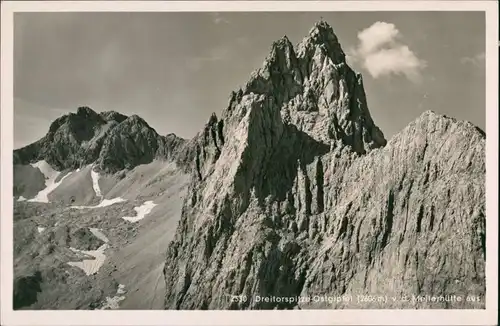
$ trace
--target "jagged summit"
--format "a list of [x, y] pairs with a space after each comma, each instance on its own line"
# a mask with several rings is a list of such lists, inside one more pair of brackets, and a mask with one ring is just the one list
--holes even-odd
[[293, 45], [289, 39], [287, 35], [283, 35], [280, 39], [277, 40], [272, 43], [272, 46], [275, 46], [290, 47], [290, 45], [293, 49]]
[[[251, 298], [260, 295], [292, 296], [337, 293], [341, 294], [370, 293], [374, 289], [399, 296], [409, 292], [457, 293], [472, 292], [484, 293], [484, 263], [481, 244], [484, 216], [484, 142], [472, 128], [430, 112], [425, 113], [387, 143], [381, 130], [375, 125], [368, 108], [361, 74], [355, 72], [345, 63], [345, 55], [331, 26], [322, 21], [313, 26], [309, 34], [294, 48], [286, 37], [274, 42], [262, 67], [253, 73], [245, 87], [231, 94], [228, 106], [219, 118], [212, 115], [202, 132], [196, 137], [192, 180], [175, 239], [168, 249], [164, 272], [166, 285], [165, 307], [170, 309], [290, 309], [296, 304], [249, 302], [230, 304], [224, 298], [224, 293], [236, 293]], [[300, 304], [304, 308], [356, 308], [356, 304], [344, 303], [318, 305]], [[447, 240], [458, 236], [466, 233], [467, 243], [458, 240], [457, 246], [448, 246]], [[468, 265], [479, 269], [457, 269], [465, 251]], [[392, 303], [392, 307], [404, 307], [402, 302]], [[452, 280], [468, 280], [460, 284]], [[442, 278], [444, 268], [448, 276]]]
[[141, 164], [148, 163], [157, 158], [173, 159], [173, 153], [177, 153], [179, 146], [183, 145], [183, 140], [175, 135], [161, 136], [142, 118], [135, 114], [128, 117], [115, 111], [107, 111], [98, 113], [86, 106], [78, 107], [77, 113], [69, 113], [57, 119], [50, 125], [48, 133], [39, 141], [14, 151], [14, 164], [28, 164], [44, 160], [57, 170], [74, 169], [82, 167], [88, 164], [95, 163], [101, 171], [113, 173], [123, 169], [129, 169]]
[[119, 123], [128, 118], [127, 116], [115, 111], [104, 111], [100, 113], [100, 116], [104, 119], [109, 122], [111, 121], [115, 121]]
[[441, 114], [433, 110], [428, 109], [428, 110], [425, 111], [421, 113], [421, 115], [415, 120], [426, 120], [445, 119], [451, 119], [456, 120], [456, 119], [449, 117], [443, 114]]
[[286, 35], [280, 39], [272, 43], [270, 53], [264, 61], [263, 69], [280, 69], [282, 73], [287, 73], [290, 69], [294, 69], [297, 64], [297, 60], [293, 44], [290, 41]]
[[133, 125], [135, 124], [148, 127], [148, 128], [152, 128], [150, 126], [143, 118], [136, 114], [134, 114], [130, 116], [125, 120], [124, 121], [128, 124]]
[[96, 112], [89, 107], [85, 106], [81, 106], [83, 107], [78, 107], [76, 115], [83, 116], [83, 117], [88, 116], [93, 116], [98, 115]]
[[272, 43], [270, 53], [264, 62], [264, 67], [268, 66], [270, 61], [277, 61], [277, 56], [283, 56], [284, 61], [290, 66], [291, 61], [297, 61], [297, 58], [305, 62], [309, 61], [315, 56], [322, 55], [328, 57], [333, 64], [345, 64], [345, 54], [341, 47], [337, 37], [334, 32], [332, 27], [324, 21], [320, 21], [315, 24], [304, 39], [294, 47], [289, 38], [285, 35]]
[[281, 51], [293, 53], [294, 51], [294, 46], [286, 35], [281, 38], [275, 41], [271, 44], [271, 55], [268, 56], [272, 58], [275, 54], [275, 52], [281, 52]]
[[410, 123], [397, 135], [394, 138], [400, 137], [409, 131], [413, 130], [417, 130], [421, 133], [430, 134], [444, 134], [453, 133], [458, 131], [464, 134], [468, 135], [468, 137], [479, 141], [481, 140], [485, 141], [486, 135], [482, 129], [467, 121], [458, 119], [442, 114], [436, 112], [432, 110], [428, 110], [424, 112], [417, 118]]
[[305, 42], [309, 41], [317, 44], [338, 43], [338, 39], [332, 27], [325, 21], [321, 20], [321, 21], [315, 23], [310, 30], [308, 36], [304, 40]]
[[328, 144], [339, 140], [361, 154], [386, 144], [383, 134], [373, 122], [367, 106], [361, 76], [352, 70], [345, 62], [345, 55], [331, 26], [322, 20], [315, 24], [307, 36], [295, 48], [286, 36], [272, 43], [270, 54], [265, 58], [263, 66], [252, 73], [248, 82], [241, 91], [233, 92], [229, 105], [222, 115], [222, 120], [233, 120], [228, 117], [236, 112], [237, 104], [249, 107], [243, 111], [249, 111], [253, 105], [246, 105], [250, 94], [263, 96], [262, 101], [272, 101], [267, 104], [278, 109], [285, 123], [293, 125], [318, 141]]
[[423, 128], [427, 129], [434, 126], [434, 130], [446, 130], [447, 127], [461, 128], [464, 130], [473, 130], [480, 133], [484, 138], [485, 134], [484, 131], [480, 128], [474, 125], [468, 121], [462, 120], [457, 119], [437, 112], [433, 110], [426, 110], [406, 127], [410, 127], [416, 125], [420, 126], [419, 128]]
[[326, 56], [331, 59], [333, 64], [340, 64], [345, 63], [345, 54], [332, 27], [325, 21], [316, 22], [307, 35], [297, 47], [297, 56], [302, 58], [314, 56], [316, 51], [320, 51]]

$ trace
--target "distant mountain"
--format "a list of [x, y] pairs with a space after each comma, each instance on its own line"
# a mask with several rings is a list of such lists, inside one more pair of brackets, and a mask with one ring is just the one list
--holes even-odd
[[[347, 65], [344, 53], [332, 28], [321, 20], [295, 48], [286, 36], [274, 43], [261, 68], [253, 72], [245, 86], [233, 92], [220, 117], [213, 113], [197, 135], [188, 141], [173, 135], [161, 136], [137, 115], [128, 117], [116, 112], [97, 113], [85, 106], [53, 122], [45, 138], [14, 152], [15, 238], [15, 302], [24, 309], [262, 309], [377, 308], [484, 308], [484, 300], [443, 300], [453, 295], [485, 298], [485, 133], [474, 125], [427, 110], [387, 142], [368, 110], [362, 77]], [[388, 296], [388, 301], [359, 302], [357, 295]], [[88, 267], [77, 257], [86, 249], [97, 258]], [[425, 295], [444, 297], [438, 302], [427, 301]]]
[[79, 107], [76, 114], [72, 113], [59, 118], [52, 123], [46, 136], [34, 143], [14, 151], [14, 164], [28, 164], [43, 160], [59, 170], [79, 168], [91, 163], [96, 163], [100, 170], [111, 173], [126, 169], [131, 169], [141, 164], [151, 163], [155, 158], [173, 159], [185, 140], [174, 135], [161, 136], [141, 118], [135, 114], [129, 117], [113, 111], [103, 112], [99, 114], [87, 107]]

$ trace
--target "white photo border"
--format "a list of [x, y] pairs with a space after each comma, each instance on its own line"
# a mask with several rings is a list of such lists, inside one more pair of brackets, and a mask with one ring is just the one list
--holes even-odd
[[[3, 1], [1, 5], [1, 164], [1, 233], [1, 298], [1, 325], [182, 325], [375, 325], [496, 325], [498, 314], [498, 131], [498, 2], [494, 1]], [[104, 311], [14, 311], [12, 306], [13, 276], [13, 171], [12, 163], [13, 141], [13, 23], [15, 12], [81, 12], [87, 11], [126, 12], [187, 11], [276, 11], [426, 11], [484, 11], [486, 20], [486, 153], [486, 217], [487, 221], [486, 250], [488, 258], [486, 262], [486, 310], [371, 310], [365, 309], [357, 310], [227, 311], [137, 311], [126, 310]]]

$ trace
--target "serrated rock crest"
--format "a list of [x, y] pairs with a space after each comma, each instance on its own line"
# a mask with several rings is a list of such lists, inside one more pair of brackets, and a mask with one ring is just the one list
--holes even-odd
[[[57, 119], [50, 125], [48, 133], [39, 141], [14, 151], [14, 164], [28, 164], [44, 160], [59, 171], [67, 169], [76, 169], [89, 164], [95, 163], [100, 170], [106, 173], [114, 173], [126, 169], [131, 169], [141, 164], [149, 163], [156, 159], [164, 159], [176, 161], [177, 157], [182, 158], [186, 156], [181, 148], [184, 144], [185, 140], [172, 134], [161, 136], [143, 119], [137, 115], [126, 116], [114, 111], [106, 111], [99, 114], [88, 107], [79, 107], [76, 114], [72, 112]], [[183, 165], [187, 166], [185, 161]]]
[[[167, 289], [164, 306], [169, 309], [291, 309], [297, 306], [304, 308], [380, 308], [376, 303], [362, 304], [343, 302], [317, 304], [256, 301], [256, 296], [300, 296], [376, 294], [381, 293], [397, 296], [431, 293], [438, 295], [468, 293], [484, 295], [484, 241], [485, 233], [484, 202], [484, 134], [470, 124], [427, 112], [387, 142], [370, 116], [361, 78], [345, 63], [345, 56], [331, 27], [320, 21], [295, 49], [286, 36], [274, 43], [262, 67], [253, 73], [245, 87], [231, 94], [228, 106], [219, 117], [212, 115], [203, 131], [190, 142], [196, 147], [190, 194], [185, 202], [175, 239], [168, 248], [164, 272]], [[384, 304], [394, 308], [430, 307], [426, 302], [410, 306], [400, 300]], [[227, 300], [227, 294], [248, 296], [246, 303]], [[466, 307], [467, 303], [443, 303], [440, 307]], [[463, 263], [467, 268], [456, 268]]]

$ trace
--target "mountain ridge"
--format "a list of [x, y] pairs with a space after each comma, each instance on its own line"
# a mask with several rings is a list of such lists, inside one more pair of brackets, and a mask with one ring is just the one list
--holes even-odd
[[[96, 163], [99, 169], [104, 172], [115, 173], [124, 169], [131, 169], [140, 164], [149, 163], [156, 158], [162, 158], [166, 159], [186, 141], [174, 134], [162, 136], [143, 119], [136, 114], [127, 116], [115, 111], [106, 111], [98, 113], [88, 107], [79, 107], [76, 113], [69, 113], [55, 120], [50, 126], [47, 134], [37, 141], [14, 151], [14, 164], [28, 164], [43, 160], [60, 170], [80, 168], [91, 163]], [[117, 153], [118, 146], [120, 149]]]
[[[447, 267], [447, 277], [470, 280], [467, 284], [449, 285], [447, 291], [456, 293], [467, 292], [484, 294], [484, 261], [480, 258], [484, 252], [484, 186], [475, 179], [484, 180], [484, 134], [471, 126], [427, 111], [388, 142], [372, 120], [367, 107], [361, 76], [348, 67], [331, 29], [324, 22], [314, 26], [304, 41], [299, 43], [297, 56], [287, 37], [275, 42], [262, 68], [255, 71], [244, 88], [232, 93], [229, 105], [219, 118], [212, 116], [198, 145], [196, 161], [197, 179], [192, 180], [176, 235], [168, 249], [164, 271], [167, 288], [165, 303], [166, 309], [265, 309], [359, 307], [355, 303], [299, 304], [257, 301], [256, 295], [293, 297], [320, 294], [355, 294], [360, 292], [372, 295], [371, 287], [393, 296], [426, 292], [444, 295], [447, 284], [431, 279], [426, 283], [423, 271], [439, 280], [433, 261], [446, 262], [446, 255], [467, 255], [466, 266], [474, 266], [475, 273]], [[437, 230], [447, 234], [452, 230], [469, 235], [474, 246], [457, 246], [450, 251], [441, 240], [435, 240]], [[451, 194], [449, 186], [462, 183], [470, 186], [464, 193]], [[419, 243], [422, 248], [439, 248], [432, 254], [413, 251], [411, 243]], [[440, 204], [442, 190], [449, 196], [443, 201], [455, 203], [452, 211]], [[250, 298], [245, 302], [229, 302], [225, 296], [229, 294]], [[469, 221], [460, 201], [473, 208], [475, 217]], [[420, 240], [423, 220], [428, 222], [428, 238]], [[464, 217], [462, 225], [454, 225], [454, 215]], [[393, 302], [389, 306], [395, 308], [405, 307], [405, 302]], [[481, 231], [470, 234], [463, 230], [471, 227]], [[392, 257], [391, 252], [406, 258], [402, 261]], [[427, 303], [415, 303], [413, 307], [426, 308]], [[444, 303], [440, 307], [456, 307], [462, 305]], [[398, 280], [387, 282], [399, 271]], [[375, 302], [364, 307], [380, 307]], [[414, 229], [409, 233], [405, 232], [410, 225]]]

